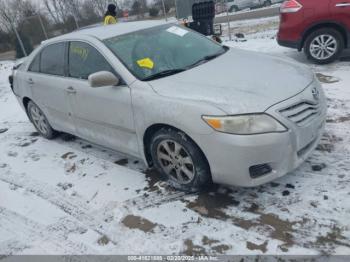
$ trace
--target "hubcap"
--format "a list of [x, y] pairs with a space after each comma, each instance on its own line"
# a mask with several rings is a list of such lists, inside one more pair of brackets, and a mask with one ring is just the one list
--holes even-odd
[[157, 152], [157, 156], [160, 164], [164, 172], [177, 182], [181, 184], [186, 184], [191, 182], [195, 175], [194, 165], [191, 157], [184, 147], [178, 143], [174, 141], [170, 140], [164, 140], [158, 145]]
[[42, 134], [47, 135], [48, 133], [49, 127], [46, 118], [42, 112], [38, 107], [34, 106], [33, 105], [30, 109], [30, 114], [35, 126], [37, 127], [37, 128]]
[[331, 35], [324, 34], [324, 35], [317, 36], [317, 37], [312, 40], [310, 47], [310, 54], [315, 58], [319, 60], [323, 60], [327, 59], [331, 57], [337, 52], [338, 44], [336, 39]]

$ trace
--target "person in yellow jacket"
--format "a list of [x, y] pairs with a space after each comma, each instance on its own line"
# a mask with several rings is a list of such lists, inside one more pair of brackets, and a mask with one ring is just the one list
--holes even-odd
[[117, 18], [116, 7], [117, 9], [116, 5], [112, 4], [109, 4], [108, 7], [108, 9], [104, 17], [104, 25], [109, 25], [118, 23], [117, 22]]

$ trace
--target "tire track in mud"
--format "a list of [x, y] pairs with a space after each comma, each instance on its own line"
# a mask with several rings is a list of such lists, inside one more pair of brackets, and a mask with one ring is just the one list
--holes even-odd
[[165, 204], [178, 201], [182, 201], [184, 198], [197, 195], [197, 193], [193, 193], [177, 192], [171, 193], [167, 192], [159, 194], [160, 193], [152, 192], [154, 193], [150, 193], [145, 199], [145, 196], [141, 196], [130, 199], [123, 202], [122, 205], [129, 210], [133, 208], [135, 208], [139, 210], [139, 211], [142, 210], [159, 206], [163, 204]]
[[[180, 200], [190, 194], [180, 192], [175, 192], [168, 196], [168, 192], [162, 196], [157, 192], [153, 192], [149, 193], [149, 199], [145, 200], [144, 195], [122, 202], [110, 202], [100, 209], [96, 210], [90, 210], [83, 200], [70, 196], [58, 189], [30, 178], [25, 174], [17, 174], [8, 170], [0, 174], [0, 181], [19, 187], [48, 202], [82, 224], [73, 223], [70, 219], [63, 220], [57, 224], [51, 225], [49, 231], [58, 232], [63, 231], [59, 234], [65, 236], [73, 231], [79, 232], [83, 232], [89, 229], [95, 232], [102, 238], [106, 237], [110, 243], [118, 247], [118, 242], [113, 240], [116, 234], [115, 230], [110, 231], [111, 222], [118, 224], [122, 221], [114, 221], [114, 211], [117, 207], [122, 215], [123, 219], [134, 212], [132, 211], [155, 207], [162, 204]], [[11, 250], [19, 250], [27, 248], [24, 244], [13, 241]], [[161, 225], [157, 225], [162, 232], [169, 235], [174, 233], [170, 230]], [[67, 220], [72, 225], [67, 228]], [[39, 239], [46, 236], [37, 235]], [[39, 232], [44, 232], [48, 229], [43, 229]]]
[[[140, 210], [154, 207], [176, 201], [181, 200], [185, 197], [195, 195], [183, 192], [179, 192], [169, 188], [167, 185], [160, 183], [161, 182], [160, 178], [158, 179], [155, 172], [150, 172], [139, 160], [138, 163], [131, 166], [127, 165], [120, 165], [137, 172], [140, 172], [145, 175], [145, 179], [149, 186], [138, 190], [142, 195], [132, 199], [126, 200], [125, 202], [121, 203], [124, 208], [131, 209], [134, 207]], [[122, 157], [128, 160], [128, 163], [135, 163], [136, 158], [130, 157], [118, 152], [89, 142], [82, 139], [73, 137], [73, 140], [65, 141], [62, 136], [50, 142], [65, 146], [76, 152], [77, 151], [84, 154], [90, 155], [100, 160], [105, 161], [110, 164], [115, 165], [115, 161], [112, 160], [118, 157]], [[33, 138], [33, 132], [22, 132], [20, 133], [16, 132], [5, 136], [17, 136], [23, 138]], [[109, 211], [111, 207], [107, 207], [102, 209], [103, 210]], [[120, 205], [119, 201], [117, 204], [113, 203], [109, 206]], [[114, 158], [110, 155], [114, 155], [117, 157]], [[91, 145], [88, 148], [87, 145]]]
[[[54, 247], [56, 251], [71, 254], [85, 254], [88, 252], [97, 252], [81, 243], [75, 243], [67, 239], [67, 235], [74, 232], [79, 233], [85, 232], [88, 230], [82, 228], [77, 222], [66, 218], [61, 219], [57, 223], [48, 226], [44, 226], [17, 213], [4, 208], [0, 207], [0, 225], [13, 235], [9, 240], [0, 243], [0, 254], [12, 255], [32, 247], [29, 243], [37, 241], [48, 243]], [[8, 253], [10, 249], [12, 253]], [[12, 228], [16, 230], [11, 230]]]
[[[85, 208], [83, 206], [76, 214], [68, 213], [73, 219], [65, 217], [56, 223], [46, 227], [40, 227], [33, 223], [28, 226], [30, 230], [25, 230], [20, 227], [19, 231], [26, 232], [23, 234], [30, 236], [24, 239], [18, 236], [13, 239], [0, 244], [0, 252], [10, 250], [12, 254], [20, 253], [26, 249], [31, 248], [31, 246], [27, 244], [35, 241], [44, 242], [50, 246], [49, 250], [56, 249], [64, 250], [68, 254], [80, 254], [95, 253], [97, 251], [85, 249], [85, 245], [67, 241], [67, 239], [70, 233], [83, 234], [90, 229], [99, 234], [99, 239], [105, 238], [108, 244], [110, 242], [116, 246], [118, 245], [113, 239], [112, 234], [116, 234], [115, 230], [108, 232], [100, 228], [96, 230], [97, 224], [104, 224], [101, 219], [95, 219], [96, 223], [92, 225], [91, 220], [87, 221], [86, 216], [90, 216], [90, 214], [82, 214]], [[57, 196], [48, 195], [42, 192], [49, 189], [49, 186], [44, 189], [42, 184], [40, 189], [36, 190], [33, 185], [39, 185], [28, 179], [23, 179], [24, 175], [9, 179], [0, 174], [0, 181], [7, 182], [25, 190], [47, 201], [57, 207], [61, 208], [62, 204], [56, 203]], [[125, 214], [123, 214], [122, 219], [118, 225], [133, 230], [142, 230], [145, 221], [142, 217], [134, 216], [140, 219], [141, 223], [137, 223], [135, 228], [130, 227], [126, 222], [133, 215], [130, 215], [130, 207], [123, 206], [122, 209], [125, 208]], [[102, 210], [95, 210], [93, 216], [97, 215], [102, 212], [106, 215], [109, 213], [113, 214], [113, 208], [120, 208], [119, 203], [115, 202], [105, 206]], [[172, 230], [160, 224], [154, 224], [157, 232], [161, 231], [164, 235], [172, 235], [175, 233]], [[21, 216], [15, 213], [12, 214], [8, 212], [3, 215], [10, 221], [12, 217]], [[16, 221], [15, 224], [9, 224], [5, 227], [12, 228], [18, 228], [17, 224], [21, 224]], [[144, 231], [145, 234], [154, 234], [153, 227], [151, 231]], [[71, 206], [79, 205], [76, 200]], [[179, 239], [181, 234], [180, 230], [177, 234]], [[173, 194], [179, 197], [184, 194]], [[24, 217], [23, 220], [31, 222]], [[66, 213], [67, 209], [64, 210], [60, 209]], [[2, 221], [0, 217], [0, 226]], [[89, 225], [85, 224], [89, 221]], [[47, 237], [49, 233], [51, 237]], [[139, 200], [141, 198], [134, 198]], [[75, 219], [82, 223], [77, 222]]]
[[77, 199], [77, 197], [73, 197], [66, 194], [60, 191], [60, 189], [52, 187], [44, 183], [39, 182], [34, 180], [30, 178], [24, 174], [18, 174], [8, 171], [0, 174], [0, 180], [6, 183], [14, 185], [25, 190], [50, 203], [55, 206], [68, 215], [76, 219], [81, 222], [84, 226], [93, 231], [99, 235], [103, 236], [107, 236], [112, 244], [117, 245], [117, 242], [113, 241], [113, 236], [109, 236], [108, 232], [104, 229], [109, 226], [105, 221], [104, 217], [99, 214], [90, 215], [89, 212], [91, 211], [82, 200]]

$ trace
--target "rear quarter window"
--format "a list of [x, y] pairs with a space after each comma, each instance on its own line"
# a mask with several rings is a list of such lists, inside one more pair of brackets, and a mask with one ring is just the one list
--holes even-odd
[[28, 71], [33, 72], [40, 72], [40, 54], [38, 54], [33, 60], [29, 67]]
[[65, 50], [66, 44], [64, 43], [56, 43], [58, 44], [53, 44], [48, 46], [43, 49], [41, 53], [40, 66], [40, 72], [45, 74], [61, 76], [64, 76], [65, 68]]

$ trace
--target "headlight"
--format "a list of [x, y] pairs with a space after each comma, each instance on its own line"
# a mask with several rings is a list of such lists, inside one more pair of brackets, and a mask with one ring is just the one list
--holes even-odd
[[275, 119], [267, 114], [250, 114], [248, 115], [226, 116], [216, 117], [218, 116], [203, 116], [204, 121], [215, 130], [226, 133], [241, 135], [259, 134], [263, 133], [284, 132], [288, 129]]

